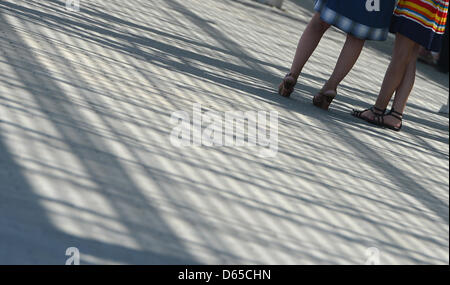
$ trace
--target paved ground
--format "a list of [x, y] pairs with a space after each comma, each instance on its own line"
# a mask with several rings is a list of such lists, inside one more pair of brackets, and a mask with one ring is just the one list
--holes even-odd
[[[415, 88], [409, 103], [403, 132], [398, 133], [370, 127], [348, 115], [352, 107], [366, 107], [373, 102], [388, 64], [392, 41], [368, 44], [355, 68], [342, 85], [340, 96], [329, 113], [310, 107], [311, 96], [329, 75], [345, 37], [336, 30], [329, 31], [304, 71], [293, 99], [278, 98], [274, 90], [290, 63], [298, 38], [312, 14], [313, 0], [287, 0], [283, 12], [248, 0], [81, 0], [81, 12], [67, 12], [63, 1], [48, 0], [0, 1], [0, 263], [65, 264], [65, 249], [74, 245], [81, 251], [81, 264], [199, 264], [365, 264], [369, 247], [377, 247], [382, 264], [449, 264], [449, 132], [448, 117], [436, 113], [447, 99], [449, 88], [448, 75], [438, 73], [429, 67], [420, 64]], [[170, 115], [177, 110], [190, 111], [194, 103], [202, 103], [204, 110], [226, 111], [271, 110], [279, 112], [279, 152], [275, 158], [261, 158], [249, 147], [196, 147], [178, 148], [170, 144]]]

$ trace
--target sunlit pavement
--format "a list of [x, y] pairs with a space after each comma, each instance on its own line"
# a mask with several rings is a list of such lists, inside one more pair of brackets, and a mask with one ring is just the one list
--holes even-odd
[[[292, 99], [280, 98], [274, 91], [290, 64], [299, 37], [312, 14], [313, 0], [286, 1], [282, 11], [248, 0], [81, 0], [81, 11], [66, 11], [65, 1], [46, 0], [0, 1], [0, 264], [65, 264], [67, 247], [79, 248], [81, 264], [363, 264], [377, 257], [381, 264], [449, 264], [449, 155], [448, 116], [436, 113], [447, 100], [449, 78], [430, 67], [419, 64], [416, 84], [405, 114], [405, 128], [399, 133], [372, 127], [350, 116], [350, 109], [369, 107], [374, 101], [388, 64], [393, 38], [383, 43], [369, 42], [356, 66], [342, 85], [329, 113], [311, 107], [311, 97], [330, 74], [345, 37], [336, 30], [329, 30], [305, 69]], [[170, 123], [171, 114], [179, 109], [191, 114], [194, 103], [201, 103], [204, 111], [278, 111], [278, 154], [272, 158], [260, 157], [254, 147], [216, 147], [196, 146], [180, 148], [171, 144], [169, 136], [174, 125]]]

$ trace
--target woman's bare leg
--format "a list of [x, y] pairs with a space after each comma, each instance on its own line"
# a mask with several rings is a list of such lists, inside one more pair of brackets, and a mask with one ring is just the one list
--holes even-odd
[[[396, 111], [402, 114], [405, 110], [407, 101], [412, 90], [414, 85], [416, 74], [416, 64], [420, 49], [418, 47], [415, 54], [413, 59], [408, 65], [406, 70], [405, 75], [398, 89], [396, 90], [392, 108]], [[400, 127], [401, 121], [393, 116], [385, 116], [384, 120], [386, 124], [396, 127]]]
[[332, 93], [336, 94], [338, 86], [341, 82], [347, 75], [353, 67], [359, 57], [364, 45], [365, 40], [360, 39], [355, 37], [351, 35], [347, 35], [346, 41], [342, 49], [339, 57], [333, 72], [329, 79], [322, 88], [321, 92], [325, 94]]
[[416, 72], [416, 60], [412, 60], [408, 66], [404, 77], [401, 84], [397, 90], [395, 95], [394, 100], [392, 107], [398, 112], [403, 113], [406, 106], [407, 101], [412, 90], [414, 85]]
[[[392, 58], [384, 78], [379, 95], [375, 103], [375, 107], [384, 110], [387, 106], [394, 93], [400, 86], [406, 73], [408, 67], [412, 60], [416, 60], [419, 47], [417, 43], [402, 35], [397, 33]], [[372, 120], [375, 117], [371, 110], [363, 113], [361, 117]], [[404, 89], [407, 85], [406, 83]]]
[[316, 13], [313, 17], [304, 31], [299, 41], [297, 48], [290, 71], [293, 77], [296, 79], [298, 78], [304, 66], [316, 48], [320, 41], [323, 35], [330, 26], [330, 25], [320, 19], [320, 13]]
[[391, 62], [387, 71], [378, 97], [375, 106], [381, 109], [385, 109], [389, 103], [390, 99], [392, 98], [393, 94], [400, 86], [405, 76], [407, 68], [411, 62], [417, 60], [417, 53], [419, 49], [419, 45], [413, 41], [406, 37], [400, 34], [396, 34], [396, 43], [394, 49], [394, 53]]

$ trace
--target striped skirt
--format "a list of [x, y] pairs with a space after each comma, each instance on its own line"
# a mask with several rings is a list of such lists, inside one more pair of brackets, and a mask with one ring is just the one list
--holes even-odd
[[441, 46], [447, 19], [449, 0], [399, 0], [397, 7], [394, 12], [390, 29], [391, 33], [399, 33], [420, 44], [428, 50], [435, 51], [439, 51]]

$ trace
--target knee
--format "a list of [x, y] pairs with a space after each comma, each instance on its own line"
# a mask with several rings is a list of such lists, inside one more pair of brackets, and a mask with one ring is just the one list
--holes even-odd
[[412, 62], [416, 62], [419, 55], [421, 46], [419, 44], [415, 44], [411, 49], [409, 56], [406, 61], [407, 61], [407, 64], [411, 64]]
[[327, 23], [320, 18], [320, 14], [317, 13], [313, 20], [313, 25], [312, 25], [314, 29], [317, 33], [321, 33], [322, 34], [326, 32], [329, 28], [331, 25]]
[[412, 59], [413, 61], [417, 60], [418, 57], [420, 53], [421, 47], [419, 44], [416, 44], [413, 49], [412, 54]]
[[417, 52], [413, 49], [406, 49], [394, 53], [392, 60], [394, 63], [402, 65], [407, 65], [413, 60], [416, 58], [416, 53], [418, 56], [418, 52]]
[[400, 64], [407, 64], [412, 61], [416, 59], [420, 51], [420, 45], [411, 40], [404, 36], [399, 34], [397, 34], [395, 48], [394, 46], [394, 51], [392, 60]]

